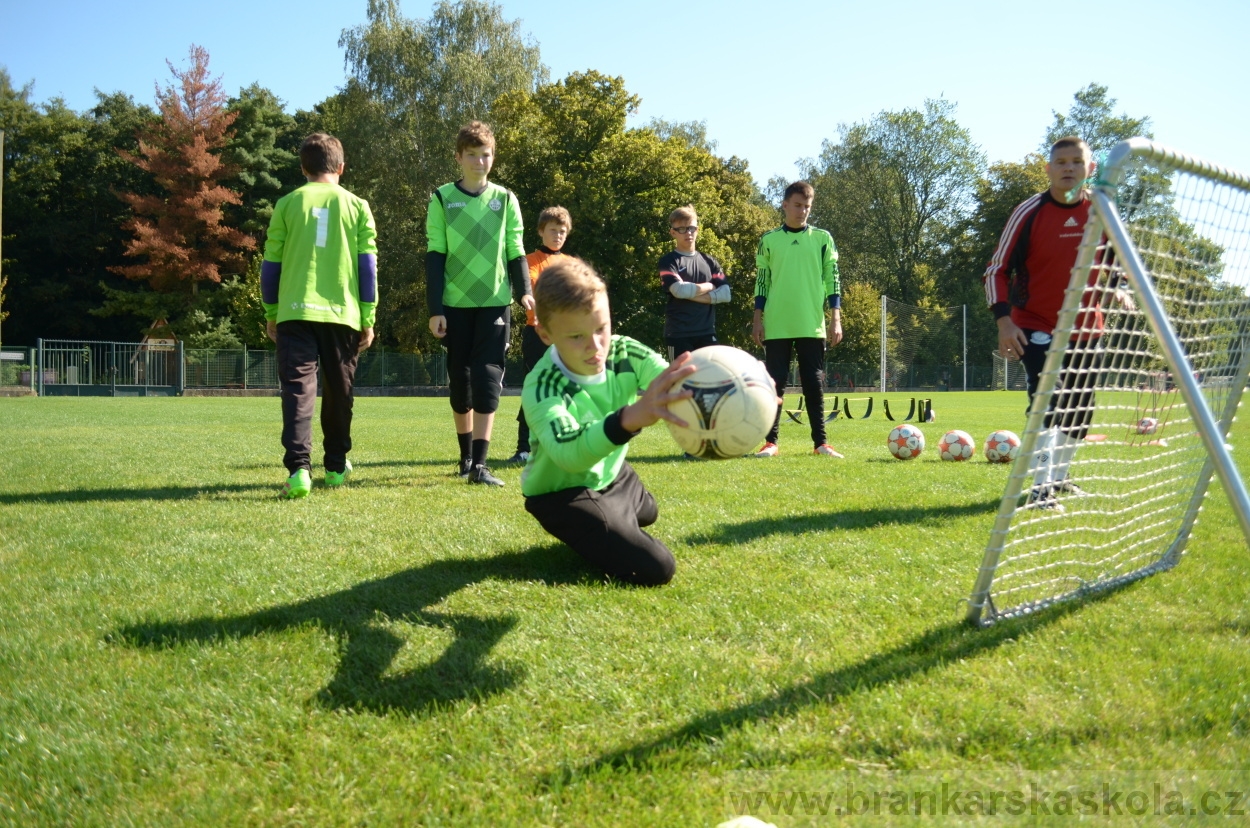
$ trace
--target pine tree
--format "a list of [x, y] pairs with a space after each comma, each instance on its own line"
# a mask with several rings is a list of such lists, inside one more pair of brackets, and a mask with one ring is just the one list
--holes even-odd
[[219, 78], [209, 77], [209, 54], [204, 48], [192, 45], [189, 51], [190, 67], [182, 72], [167, 61], [176, 82], [156, 91], [160, 119], [139, 132], [139, 154], [120, 153], [128, 160], [151, 175], [162, 192], [156, 195], [120, 193], [135, 215], [123, 227], [134, 236], [126, 245], [127, 256], [141, 261], [113, 269], [131, 280], [146, 281], [156, 293], [185, 295], [191, 305], [201, 282], [220, 283], [224, 275], [244, 273], [255, 240], [244, 232], [223, 224], [223, 206], [240, 204], [240, 197], [220, 183], [234, 172], [219, 155], [231, 136], [230, 128], [237, 115], [228, 111]]

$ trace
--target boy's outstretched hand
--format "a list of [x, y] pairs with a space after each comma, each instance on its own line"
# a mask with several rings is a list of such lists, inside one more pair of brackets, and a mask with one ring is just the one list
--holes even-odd
[[690, 352], [681, 355], [653, 380], [640, 398], [634, 403], [621, 409], [620, 425], [627, 431], [636, 432], [661, 420], [667, 421], [681, 427], [688, 427], [688, 423], [673, 414], [668, 407], [671, 403], [692, 397], [694, 392], [680, 387], [681, 382], [696, 371], [696, 367], [690, 364]]

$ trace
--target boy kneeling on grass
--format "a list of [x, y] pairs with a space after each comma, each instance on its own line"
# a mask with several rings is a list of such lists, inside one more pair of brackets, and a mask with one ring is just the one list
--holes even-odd
[[522, 403], [531, 431], [532, 452], [521, 479], [527, 509], [547, 531], [613, 578], [639, 585], [663, 585], [671, 580], [676, 566], [670, 549], [641, 529], [657, 520], [658, 505], [625, 459], [629, 440], [645, 428], [662, 420], [687, 425], [669, 411], [668, 404], [693, 395], [679, 383], [696, 370], [685, 354], [669, 366], [659, 354], [629, 337], [612, 336], [606, 285], [589, 265], [576, 257], [565, 257], [545, 269], [535, 288], [536, 332], [549, 348], [525, 379]]

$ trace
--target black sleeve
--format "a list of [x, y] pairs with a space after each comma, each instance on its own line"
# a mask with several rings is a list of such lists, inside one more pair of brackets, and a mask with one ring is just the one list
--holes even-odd
[[1009, 316], [1011, 312], [1011, 307], [1009, 303], [1005, 302], [996, 302], [991, 307], [992, 314], [995, 321], [1000, 318]]
[[631, 432], [624, 429], [620, 422], [622, 408], [608, 415], [604, 421], [604, 432], [606, 437], [615, 445], [624, 445], [640, 432]]
[[518, 257], [511, 260], [507, 263], [508, 274], [512, 285], [513, 295], [518, 300], [522, 297], [531, 294], [531, 284], [528, 265], [525, 257]]
[[430, 317], [443, 315], [443, 295], [445, 283], [446, 254], [429, 250], [426, 257], [426, 294]]

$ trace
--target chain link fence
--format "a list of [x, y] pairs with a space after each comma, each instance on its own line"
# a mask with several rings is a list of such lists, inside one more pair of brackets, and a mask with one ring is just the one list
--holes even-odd
[[[34, 349], [6, 345], [0, 352], [0, 387], [47, 394], [130, 393], [156, 393], [154, 389], [171, 389], [172, 394], [202, 390], [275, 390], [279, 387], [276, 357], [274, 350], [232, 349], [196, 349], [128, 343], [43, 340]], [[448, 385], [446, 354], [405, 354], [370, 349], [359, 358], [355, 383], [358, 388], [436, 388]], [[886, 376], [887, 391], [942, 391], [963, 389], [963, 366], [914, 366]], [[879, 391], [882, 385], [879, 366], [847, 364], [829, 360], [826, 365], [826, 387], [832, 392]], [[968, 366], [968, 389], [973, 390], [1003, 389], [1003, 366], [998, 365]], [[504, 386], [518, 390], [524, 378], [521, 362], [509, 360], [506, 366]], [[1023, 388], [1013, 365], [1007, 388]], [[790, 385], [798, 386], [797, 368], [792, 368]]]

